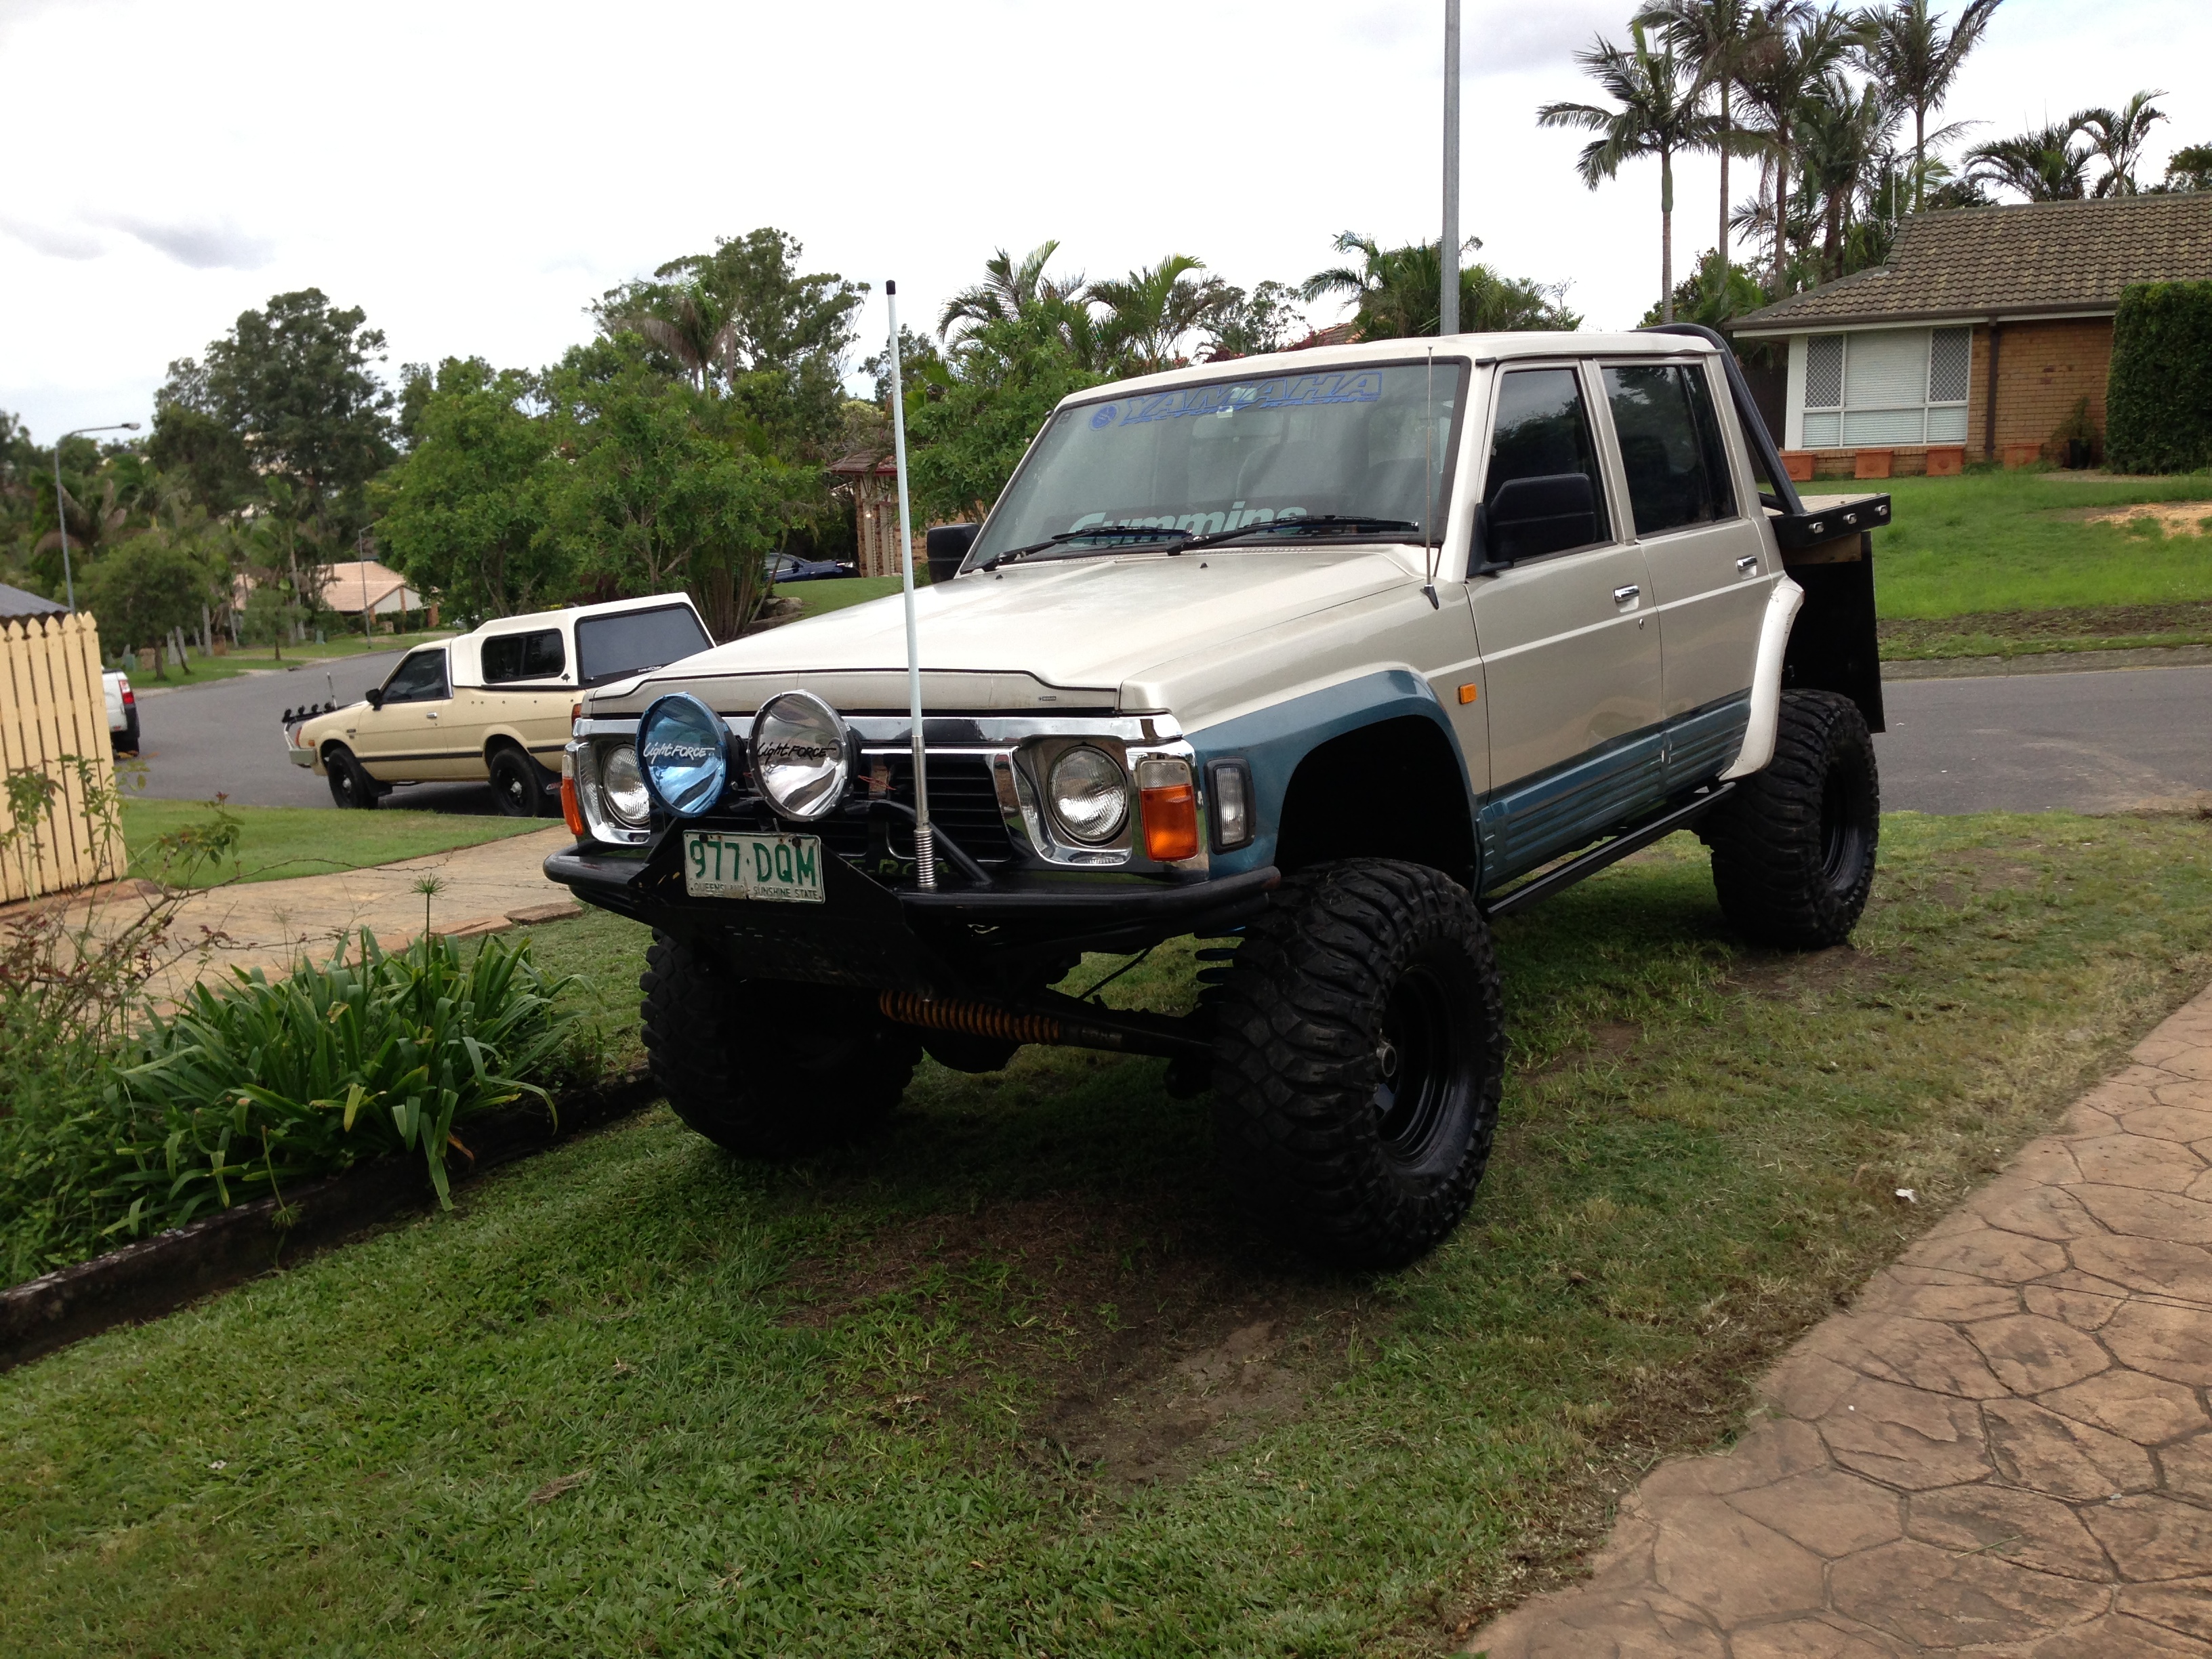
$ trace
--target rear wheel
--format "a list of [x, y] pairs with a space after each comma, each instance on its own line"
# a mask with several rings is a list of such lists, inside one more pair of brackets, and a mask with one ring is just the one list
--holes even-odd
[[513, 817], [542, 816], [547, 808], [543, 775], [533, 761], [520, 749], [503, 747], [493, 751], [488, 768], [489, 779], [501, 814]]
[[1430, 867], [1382, 860], [1317, 866], [1291, 878], [1238, 950], [1219, 1000], [1215, 1085], [1217, 1136], [1224, 1175], [1260, 1221], [1293, 1243], [1362, 1267], [1400, 1266], [1433, 1248], [1464, 1215], [1485, 1168], [1494, 1134], [1504, 1066], [1501, 989], [1486, 926], [1467, 891]]
[[883, 1018], [874, 992], [848, 988], [785, 984], [741, 978], [700, 948], [656, 932], [641, 980], [643, 1038], [651, 1070], [677, 1114], [689, 1127], [734, 1153], [754, 1158], [784, 1158], [860, 1138], [879, 1125], [896, 1104], [921, 1056], [915, 1032]]
[[1847, 939], [1868, 902], [1875, 872], [1879, 833], [1879, 781], [1871, 736], [1858, 707], [1848, 698], [1826, 691], [1789, 691], [1782, 695], [1773, 758], [1765, 770], [1741, 781], [1699, 828], [1711, 849], [1715, 885], [1725, 916], [1740, 933], [1761, 944], [1802, 951], [1833, 946]]
[[342, 744], [333, 744], [325, 752], [325, 763], [331, 799], [338, 808], [362, 810], [374, 809], [381, 794], [376, 784], [352, 753]]

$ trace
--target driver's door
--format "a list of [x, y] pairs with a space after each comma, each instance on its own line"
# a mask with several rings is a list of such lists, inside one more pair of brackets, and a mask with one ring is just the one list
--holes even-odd
[[452, 750], [453, 737], [441, 728], [453, 709], [447, 650], [443, 644], [418, 649], [402, 659], [381, 689], [381, 707], [362, 709], [349, 738], [356, 756], [374, 777], [386, 783], [461, 776], [463, 763], [472, 757], [472, 751]]

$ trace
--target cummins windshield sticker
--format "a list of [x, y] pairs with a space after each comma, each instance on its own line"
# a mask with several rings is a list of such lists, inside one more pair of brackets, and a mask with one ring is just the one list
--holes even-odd
[[1255, 383], [1215, 384], [1135, 398], [1125, 403], [1102, 404], [1092, 411], [1088, 423], [1094, 429], [1198, 416], [1230, 416], [1246, 410], [1373, 402], [1379, 399], [1382, 386], [1382, 371], [1370, 369], [1279, 378]]

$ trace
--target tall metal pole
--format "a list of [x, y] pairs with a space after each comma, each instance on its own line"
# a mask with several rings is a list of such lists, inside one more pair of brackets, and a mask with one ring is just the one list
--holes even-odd
[[62, 450], [67, 437], [110, 430], [138, 430], [141, 424], [136, 421], [76, 429], [64, 433], [55, 445], [55, 472], [57, 518], [64, 567], [67, 611], [75, 613], [74, 586], [64, 501], [61, 464]]
[[889, 362], [898, 497], [915, 790], [916, 878], [918, 888], [927, 891], [936, 887], [933, 832], [930, 819], [926, 775], [923, 699], [920, 676], [906, 441], [902, 409], [902, 368], [895, 281], [885, 282], [889, 327]]
[[1445, 0], [1445, 36], [1440, 333], [1448, 337], [1461, 331], [1459, 275], [1461, 8], [1460, 0]]

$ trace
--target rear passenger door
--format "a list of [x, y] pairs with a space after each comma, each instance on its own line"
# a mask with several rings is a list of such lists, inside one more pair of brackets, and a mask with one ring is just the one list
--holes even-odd
[[1509, 547], [1491, 533], [1486, 555], [1512, 556], [1511, 568], [1470, 581], [1488, 715], [1492, 775], [1480, 817], [1486, 881], [1494, 882], [1589, 840], [1661, 793], [1661, 659], [1658, 629], [1650, 624], [1649, 581], [1643, 551], [1622, 525], [1597, 443], [1593, 381], [1585, 366], [1571, 362], [1506, 368], [1497, 375], [1483, 494], [1486, 512], [1510, 481], [1578, 473], [1589, 478], [1598, 509], [1589, 540], [1559, 547], [1541, 539]]
[[1650, 573], [1662, 653], [1663, 712], [1668, 727], [1664, 766], [1669, 793], [1714, 775], [1739, 748], [1749, 714], [1747, 694], [1768, 596], [1776, 576], [1753, 514], [1758, 500], [1741, 477], [1718, 412], [1723, 389], [1713, 386], [1712, 365], [1702, 359], [1684, 362], [1641, 361], [1606, 364], [1602, 370], [1605, 400], [1638, 542]]

